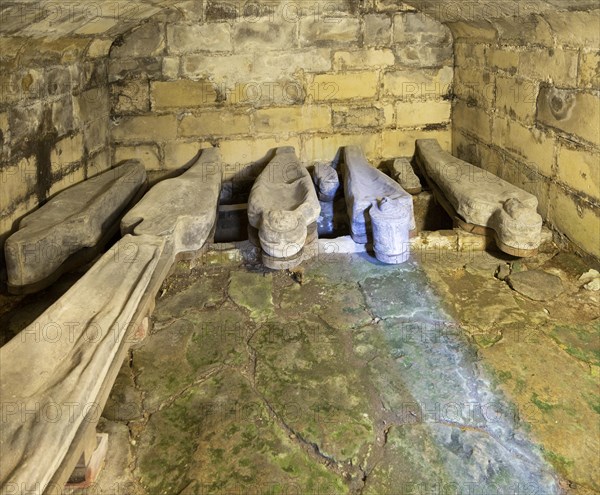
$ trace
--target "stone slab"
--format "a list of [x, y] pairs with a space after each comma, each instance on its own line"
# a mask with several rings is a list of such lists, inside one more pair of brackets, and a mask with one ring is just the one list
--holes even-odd
[[137, 235], [152, 235], [169, 238], [175, 256], [199, 251], [204, 245], [213, 231], [215, 226], [222, 179], [222, 173], [219, 151], [213, 147], [202, 151], [196, 163], [179, 177], [163, 180], [150, 189], [140, 202], [133, 207], [121, 220], [121, 232]]
[[63, 296], [30, 325], [0, 349], [0, 392], [5, 410], [0, 438], [3, 454], [0, 470], [0, 485], [20, 487], [23, 492], [44, 492], [60, 467], [82, 425], [99, 419], [102, 407], [98, 399], [124, 337], [128, 332], [159, 263], [165, 243], [164, 239], [154, 236], [134, 236], [126, 235], [109, 251]]
[[14, 293], [23, 293], [34, 292], [46, 287], [66, 271], [93, 258], [114, 233], [114, 226], [118, 227], [118, 221], [123, 212], [142, 190], [146, 182], [146, 173], [142, 164], [136, 161], [129, 161], [61, 192], [41, 207], [21, 220], [17, 231], [6, 240], [5, 249], [9, 290]]
[[398, 183], [368, 163], [361, 148], [356, 146], [345, 146], [343, 155], [342, 172], [344, 184], [344, 191], [350, 225], [351, 235], [355, 242], [364, 244], [371, 241], [371, 220], [368, 212], [374, 201], [379, 201], [386, 197], [398, 199], [410, 218], [409, 230], [413, 231], [415, 227], [412, 198]]
[[520, 272], [512, 273], [506, 279], [510, 287], [514, 290], [527, 297], [536, 301], [546, 301], [554, 299], [562, 293], [564, 289], [561, 279], [557, 276], [546, 272], [542, 270], [527, 270]]
[[271, 258], [277, 258], [301, 260], [302, 256], [298, 256], [307, 240], [307, 227], [317, 222], [320, 212], [320, 206], [310, 174], [297, 158], [293, 147], [280, 147], [254, 183], [248, 201], [248, 216], [250, 227], [257, 229], [260, 245], [264, 253]]
[[435, 139], [418, 139], [416, 143], [416, 161], [427, 178], [441, 203], [455, 219], [460, 227], [472, 232], [484, 234], [486, 229], [492, 229], [498, 247], [509, 254], [517, 256], [527, 256], [535, 254], [541, 243], [542, 218], [537, 212], [538, 201], [535, 196], [480, 168], [459, 159], [442, 149]]

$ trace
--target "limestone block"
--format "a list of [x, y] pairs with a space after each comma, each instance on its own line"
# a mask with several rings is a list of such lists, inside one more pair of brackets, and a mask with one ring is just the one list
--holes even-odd
[[247, 21], [242, 21], [234, 23], [233, 38], [233, 45], [236, 51], [264, 51], [285, 50], [295, 45], [295, 23], [289, 22], [274, 23], [268, 18], [263, 20]]
[[237, 134], [247, 134], [250, 130], [250, 116], [247, 114], [222, 109], [220, 110], [212, 110], [204, 112], [197, 116], [193, 115], [188, 115], [184, 116], [180, 123], [179, 132], [180, 136], [185, 137], [190, 137], [194, 136], [203, 137], [210, 135], [222, 135], [227, 136]]
[[350, 44], [356, 42], [360, 28], [360, 20], [355, 17], [342, 17], [308, 16], [301, 19], [299, 27], [300, 39], [301, 46], [314, 45], [320, 46], [328, 44]]
[[483, 108], [477, 107], [471, 107], [462, 101], [458, 101], [453, 110], [453, 119], [456, 126], [477, 137], [484, 142], [491, 142], [491, 121], [490, 117]]
[[453, 67], [444, 67], [437, 69], [408, 69], [386, 72], [383, 78], [383, 90], [386, 95], [401, 97], [402, 100], [419, 99], [430, 99], [439, 98], [449, 93], [453, 79]]
[[377, 49], [371, 48], [355, 51], [339, 51], [334, 53], [333, 59], [334, 69], [339, 70], [364, 69], [369, 68], [386, 67], [394, 65], [395, 59], [393, 52], [387, 48]]
[[600, 97], [594, 94], [573, 90], [558, 89], [550, 86], [541, 87], [537, 100], [537, 121], [541, 123], [558, 129], [590, 142], [596, 145], [600, 145], [600, 129], [598, 125], [600, 118]]
[[280, 132], [300, 132], [308, 130], [319, 130], [323, 131], [329, 128], [331, 124], [331, 113], [329, 107], [322, 105], [305, 105], [289, 107], [260, 109], [256, 111], [254, 120], [256, 131], [272, 133], [273, 129], [277, 129]]
[[372, 98], [377, 95], [378, 87], [378, 73], [371, 71], [364, 71], [360, 72], [331, 74], [322, 74], [316, 75], [308, 85], [307, 91], [307, 95], [315, 101], [325, 101], [344, 100], [358, 98]]
[[72, 136], [66, 137], [56, 143], [51, 152], [50, 160], [51, 162], [53, 172], [58, 173], [67, 165], [80, 161], [83, 155], [83, 136], [80, 132]]
[[231, 40], [231, 28], [229, 24], [225, 23], [207, 23], [203, 24], [184, 25], [182, 24], [169, 25], [167, 28], [167, 34], [168, 52], [171, 54], [179, 54], [203, 51], [219, 52], [230, 51], [232, 47]]
[[368, 14], [363, 17], [364, 25], [364, 44], [370, 46], [386, 46], [390, 45], [392, 29], [391, 30], [392, 20], [388, 15], [382, 14]]
[[[385, 108], [379, 108], [372, 106], [337, 105], [333, 107], [333, 127], [349, 129], [354, 128], [377, 127], [382, 126], [386, 124], [386, 112]], [[389, 123], [393, 123], [393, 115], [392, 115]], [[390, 106], [392, 114], [393, 114], [393, 107]]]
[[398, 182], [403, 189], [411, 195], [415, 195], [420, 193], [422, 189], [421, 184], [410, 163], [407, 158], [397, 158], [390, 163], [390, 174], [393, 179]]
[[450, 153], [443, 151], [436, 140], [417, 140], [416, 160], [421, 169], [428, 179], [438, 199], [455, 219], [458, 215], [459, 225], [463, 228], [471, 228], [474, 232], [476, 226], [492, 229], [499, 248], [510, 254], [520, 256], [533, 254], [540, 245], [541, 239], [542, 218], [536, 211], [538, 204], [537, 198], [521, 189], [481, 169], [454, 157]]
[[446, 123], [450, 121], [451, 103], [448, 101], [441, 100], [439, 101], [428, 101], [424, 102], [418, 101], [401, 101], [396, 103], [397, 126], [401, 127], [411, 127], [422, 126], [430, 124], [435, 124]]
[[381, 201], [384, 197], [389, 199], [385, 201], [394, 200], [391, 204], [395, 207], [397, 214], [404, 217], [397, 212], [398, 208], [405, 209], [410, 220], [407, 225], [407, 239], [409, 230], [415, 230], [415, 224], [412, 197], [407, 193], [392, 179], [368, 163], [361, 148], [356, 146], [345, 146], [343, 156], [342, 171], [348, 216], [350, 220], [350, 229], [352, 237], [355, 242], [364, 244], [372, 240], [371, 221], [369, 211], [374, 201]]
[[149, 190], [146, 194], [121, 220], [121, 234], [131, 233], [137, 236], [146, 235], [164, 237], [172, 247], [174, 255], [195, 254], [201, 249], [212, 233], [215, 225], [222, 178], [221, 163], [217, 148], [204, 149], [196, 163], [180, 176], [161, 181]]
[[402, 42], [407, 43], [447, 43], [451, 41], [451, 34], [448, 28], [433, 18], [421, 13], [405, 13], [394, 16], [394, 42], [398, 43]]
[[72, 265], [86, 261], [93, 252], [107, 242], [111, 235], [114, 226], [125, 208], [135, 197], [146, 182], [146, 174], [143, 165], [138, 162], [131, 161], [67, 189], [54, 197], [40, 208], [22, 219], [19, 224], [19, 229], [5, 242], [5, 254], [9, 289], [14, 292], [33, 292], [47, 286]]
[[600, 201], [600, 155], [596, 152], [580, 149], [561, 146], [558, 153], [558, 179], [565, 183], [571, 188], [575, 190], [580, 191], [597, 200]]
[[582, 87], [594, 89], [600, 89], [600, 51], [598, 52], [582, 52], [580, 56], [579, 75], [579, 87]]
[[176, 115], [143, 115], [139, 116], [127, 117], [113, 124], [112, 129], [112, 137], [115, 142], [134, 142], [138, 141], [145, 142], [158, 142], [171, 141], [176, 138], [178, 121]]
[[571, 87], [576, 86], [578, 59], [578, 51], [574, 50], [565, 50], [557, 48], [545, 49], [538, 49], [530, 48], [520, 54], [519, 73], [524, 76], [534, 79], [551, 81], [558, 86], [565, 87], [563, 86]]
[[110, 85], [112, 104], [112, 111], [117, 114], [125, 114], [147, 112], [150, 110], [149, 89], [148, 81], [144, 79], [135, 79], [133, 80], [127, 80], [116, 82]]
[[98, 400], [110, 369], [120, 365], [114, 361], [155, 270], [163, 249], [163, 239], [147, 236], [134, 237], [125, 236], [55, 303], [19, 334], [0, 349], [0, 391], [5, 409], [0, 437], [3, 453], [0, 469], [0, 484], [4, 487], [18, 487], [21, 492], [45, 492], [49, 482], [61, 464], [82, 423], [101, 413], [98, 409]]
[[127, 36], [122, 43], [118, 45], [114, 44], [110, 52], [110, 56], [116, 58], [135, 57], [133, 58], [158, 56], [162, 54], [165, 48], [165, 42], [164, 29], [161, 25], [153, 23], [145, 23]]
[[134, 160], [142, 162], [146, 170], [156, 170], [161, 169], [158, 148], [154, 145], [142, 145], [138, 146], [120, 146], [115, 149], [115, 162], [119, 163], [125, 160]]
[[217, 92], [211, 83], [207, 81], [194, 81], [182, 79], [175, 81], [169, 81], [165, 82], [161, 81], [152, 82], [150, 86], [151, 98], [153, 109], [162, 110], [169, 108], [186, 109], [212, 104], [217, 100]]
[[507, 115], [514, 119], [518, 119], [525, 123], [533, 123], [535, 117], [536, 107], [536, 101], [538, 88], [538, 84], [526, 79], [512, 77], [498, 76], [496, 79], [496, 108], [502, 111]]
[[408, 45], [395, 46], [394, 50], [396, 57], [397, 64], [408, 67], [433, 68], [453, 65], [453, 58], [452, 45], [448, 44], [440, 45], [414, 44], [406, 44]]
[[598, 240], [600, 237], [600, 209], [591, 203], [582, 200], [575, 194], [558, 184], [551, 184], [549, 201], [550, 205], [549, 220], [560, 232], [564, 234], [577, 245], [587, 252], [600, 259], [600, 244]]
[[[248, 216], [250, 228], [257, 229], [260, 245], [264, 253], [263, 262], [267, 267], [280, 268], [278, 261], [288, 261], [287, 268], [302, 261], [302, 249], [310, 238], [316, 234], [316, 224], [320, 211], [320, 205], [309, 173], [300, 163], [292, 147], [277, 148], [274, 156], [254, 183], [248, 201]], [[251, 238], [256, 235], [249, 231]]]

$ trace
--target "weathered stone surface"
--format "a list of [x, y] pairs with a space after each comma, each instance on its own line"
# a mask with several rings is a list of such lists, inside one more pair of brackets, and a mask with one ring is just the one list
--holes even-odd
[[584, 284], [584, 288], [592, 291], [596, 291], [600, 290], [600, 274], [597, 270], [591, 269], [586, 272], [579, 277], [579, 282]]
[[390, 163], [390, 171], [392, 178], [398, 182], [406, 192], [412, 195], [415, 195], [420, 193], [422, 189], [420, 181], [413, 169], [408, 159], [400, 157]]
[[527, 270], [514, 273], [507, 277], [507, 281], [512, 289], [536, 301], [545, 301], [553, 299], [560, 295], [564, 290], [560, 277], [540, 270]]
[[414, 230], [415, 226], [412, 199], [396, 182], [382, 172], [371, 166], [367, 161], [361, 148], [354, 146], [345, 146], [344, 151], [344, 159], [342, 169], [344, 184], [344, 192], [346, 200], [348, 216], [350, 220], [350, 228], [352, 237], [355, 242], [364, 244], [372, 240], [371, 223], [369, 212], [373, 202], [384, 198], [399, 199], [398, 208], [406, 210], [409, 220], [407, 226], [408, 230]]
[[299, 162], [292, 147], [281, 147], [276, 150], [275, 155], [256, 180], [252, 188], [248, 202], [248, 215], [250, 226], [258, 231], [261, 246], [266, 255], [273, 258], [290, 258], [299, 254], [307, 240], [307, 227], [313, 225], [319, 217], [320, 207], [312, 181], [308, 172]]
[[578, 138], [588, 141], [596, 145], [600, 145], [600, 132], [597, 123], [600, 119], [600, 99], [596, 94], [573, 90], [565, 90], [547, 86], [540, 89], [537, 101], [537, 109], [536, 120], [541, 123], [571, 134]]
[[409, 233], [411, 229], [411, 220], [414, 224], [414, 219], [411, 208], [406, 208], [406, 196], [391, 198], [387, 197], [374, 201], [369, 211], [373, 236], [373, 246], [376, 257], [379, 261], [390, 264], [399, 264], [407, 261], [410, 253]]
[[194, 253], [201, 249], [213, 230], [216, 219], [216, 215], [221, 187], [222, 173], [219, 152], [215, 147], [203, 150], [195, 165], [179, 177], [165, 180], [154, 186], [121, 220], [121, 233], [132, 233], [136, 235], [149, 234], [168, 238], [173, 247], [174, 254], [187, 253]]
[[56, 196], [43, 206], [21, 220], [18, 230], [6, 241], [5, 248], [9, 288], [16, 292], [23, 292], [39, 290], [50, 283], [67, 268], [69, 263], [81, 262], [87, 248], [96, 248], [108, 240], [123, 210], [134, 198], [146, 182], [146, 174], [143, 166], [139, 162], [131, 161], [69, 188]]
[[438, 189], [462, 221], [477, 226], [489, 228], [494, 231], [497, 244], [504, 251], [517, 255], [529, 255], [539, 247], [541, 240], [542, 217], [536, 211], [538, 204], [537, 197], [481, 169], [454, 157], [449, 153], [442, 150], [436, 140], [423, 139], [416, 142], [417, 151], [416, 155], [417, 161], [422, 170]]
[[320, 201], [332, 202], [335, 197], [340, 185], [338, 175], [336, 169], [327, 164], [317, 164], [314, 166], [313, 181], [317, 190], [317, 195]]
[[[79, 427], [90, 414], [101, 414], [93, 409], [113, 361], [158, 263], [164, 244], [162, 239], [150, 236], [131, 237], [126, 235], [112, 250], [108, 252], [60, 299], [24, 330], [0, 349], [0, 393], [12, 411], [4, 417], [0, 438], [3, 448], [3, 455], [0, 467], [0, 482], [4, 486], [18, 486], [24, 491], [43, 491], [60, 465]], [[23, 411], [36, 411], [24, 416]]]

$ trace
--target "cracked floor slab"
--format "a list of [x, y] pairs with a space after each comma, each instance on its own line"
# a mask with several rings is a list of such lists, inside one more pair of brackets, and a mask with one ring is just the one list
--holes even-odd
[[534, 302], [513, 291], [493, 274], [504, 261], [489, 254], [417, 257], [400, 266], [383, 265], [363, 254], [321, 256], [303, 264], [301, 279], [286, 272], [273, 272], [238, 262], [203, 264], [179, 263], [157, 300], [153, 331], [124, 364], [105, 412], [104, 426], [116, 447], [96, 485], [97, 493], [108, 493], [115, 478], [129, 485], [133, 494], [209, 494], [396, 495], [431, 492], [468, 493], [593, 493], [600, 488], [597, 471], [599, 398], [598, 391], [598, 296], [577, 286], [578, 264], [562, 256], [542, 255], [518, 268], [541, 268], [561, 277], [565, 290], [560, 301]]

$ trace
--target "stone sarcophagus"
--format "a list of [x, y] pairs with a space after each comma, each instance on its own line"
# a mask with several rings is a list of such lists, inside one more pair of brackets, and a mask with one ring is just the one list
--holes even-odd
[[433, 139], [416, 140], [416, 160], [438, 200], [459, 227], [467, 231], [484, 235], [491, 234], [499, 248], [508, 254], [521, 257], [530, 256], [536, 253], [541, 241], [542, 218], [537, 212], [538, 201], [535, 196], [480, 168], [459, 159], [442, 149], [437, 141]]
[[[378, 259], [387, 263], [398, 263], [406, 260], [408, 255], [408, 240], [415, 226], [412, 197], [397, 183], [385, 174], [369, 164], [360, 147], [347, 145], [344, 149], [342, 169], [347, 210], [352, 238], [355, 242], [361, 244], [372, 242]], [[372, 225], [375, 219], [376, 225]]]
[[150, 189], [146, 194], [121, 220], [121, 230], [123, 234], [143, 235], [147, 234], [166, 238], [175, 258], [179, 259], [196, 254], [204, 245], [214, 232], [222, 180], [222, 173], [220, 155], [218, 149], [210, 148], [202, 151], [196, 163], [180, 176], [162, 181]]
[[21, 220], [17, 232], [7, 239], [5, 246], [9, 291], [13, 293], [31, 293], [47, 287], [63, 273], [94, 258], [114, 234], [118, 232], [119, 220], [126, 208], [140, 196], [146, 186], [146, 173], [142, 164], [136, 161], [130, 161], [60, 192], [41, 207]]
[[63, 490], [63, 486], [53, 485], [55, 473], [59, 471], [65, 458], [70, 455], [70, 447], [90, 424], [97, 422], [128, 345], [126, 340], [135, 322], [140, 305], [152, 286], [150, 297], [154, 298], [157, 287], [152, 281], [160, 262], [165, 240], [155, 236], [125, 236], [96, 262], [64, 295], [18, 335], [0, 348], [0, 394], [4, 405], [0, 442], [2, 446], [2, 460], [0, 464], [0, 486], [18, 493], [50, 493]]
[[292, 268], [301, 262], [304, 246], [316, 240], [317, 236], [316, 222], [320, 212], [320, 206], [311, 177], [306, 169], [299, 161], [293, 147], [282, 147], [277, 149], [273, 157], [256, 180], [252, 188], [248, 202], [249, 238], [256, 245], [261, 247], [263, 256], [263, 264], [269, 268], [278, 269]]

